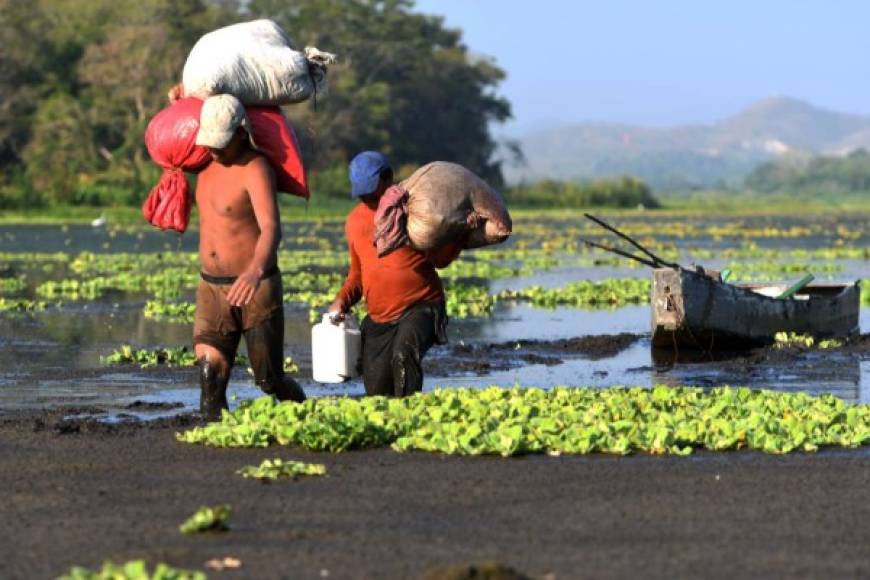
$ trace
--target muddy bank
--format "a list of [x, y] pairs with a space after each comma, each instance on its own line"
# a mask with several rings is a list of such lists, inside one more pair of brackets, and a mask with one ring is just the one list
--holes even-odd
[[556, 366], [568, 359], [582, 358], [592, 360], [598, 360], [615, 356], [642, 338], [643, 335], [624, 333], [623, 334], [586, 336], [555, 340], [520, 340], [496, 343], [466, 343], [451, 344], [443, 348], [433, 349], [432, 353], [424, 362], [424, 370], [428, 373], [440, 376], [454, 376], [458, 374], [475, 374], [479, 375], [531, 365]]
[[749, 367], [755, 365], [780, 365], [786, 368], [793, 363], [807, 361], [815, 361], [821, 363], [846, 359], [863, 360], [870, 359], [870, 334], [865, 334], [845, 342], [842, 346], [821, 349], [814, 347], [775, 344], [743, 350], [716, 349], [709, 351], [685, 349], [669, 349], [655, 348], [651, 350], [654, 362], [661, 367], [680, 364], [707, 363], [719, 363], [723, 368], [732, 367]]
[[[53, 578], [75, 564], [97, 566], [103, 559], [126, 560], [138, 557], [201, 570], [208, 559], [232, 556], [243, 561], [239, 572], [212, 573], [212, 577], [283, 578], [420, 578], [432, 573], [467, 569], [469, 563], [495, 562], [533, 578], [700, 577], [853, 577], [870, 575], [870, 463], [867, 450], [775, 457], [748, 453], [700, 454], [692, 458], [656, 457], [586, 457], [466, 458], [380, 450], [329, 455], [282, 448], [259, 450], [210, 449], [175, 442], [172, 434], [192, 418], [64, 432], [34, 426], [54, 415], [0, 421], [0, 486], [5, 492], [0, 514], [5, 524], [0, 550], [0, 578]], [[271, 457], [321, 462], [327, 465], [327, 477], [268, 484], [242, 479], [235, 470]], [[193, 537], [181, 536], [176, 527], [200, 505], [230, 502], [234, 510], [229, 533]]]

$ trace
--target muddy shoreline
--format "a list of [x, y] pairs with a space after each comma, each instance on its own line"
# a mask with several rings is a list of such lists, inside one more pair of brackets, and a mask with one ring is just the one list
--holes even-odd
[[[330, 455], [290, 448], [248, 449], [213, 449], [175, 442], [174, 433], [199, 421], [190, 415], [148, 422], [78, 422], [72, 429], [61, 412], [21, 414], [0, 421], [0, 487], [7, 493], [0, 514], [5, 523], [0, 544], [0, 578], [53, 578], [75, 564], [97, 566], [104, 559], [124, 560], [142, 558], [200, 570], [210, 558], [233, 556], [243, 561], [241, 571], [210, 572], [212, 578], [420, 578], [436, 569], [476, 562], [499, 562], [535, 578], [700, 577], [854, 577], [870, 575], [870, 450], [829, 451], [780, 457], [749, 453], [700, 453], [690, 458], [638, 456], [470, 458], [376, 450]], [[235, 470], [271, 457], [326, 463], [327, 477], [268, 484], [242, 479]], [[195, 537], [181, 536], [176, 527], [201, 504], [232, 503], [232, 531]]]

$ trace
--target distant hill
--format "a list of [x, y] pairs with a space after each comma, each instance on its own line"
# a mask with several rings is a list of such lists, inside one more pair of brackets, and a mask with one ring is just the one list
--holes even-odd
[[711, 125], [696, 125], [668, 128], [649, 128], [616, 124], [588, 123], [534, 132], [519, 140], [527, 161], [526, 167], [506, 167], [506, 177], [512, 182], [563, 179], [597, 178], [625, 174], [637, 176], [659, 190], [687, 189], [739, 185], [746, 176], [764, 162], [791, 157], [799, 159], [821, 154], [842, 155], [858, 149], [870, 147], [870, 117], [828, 111], [796, 99], [777, 97], [760, 101], [734, 116]]

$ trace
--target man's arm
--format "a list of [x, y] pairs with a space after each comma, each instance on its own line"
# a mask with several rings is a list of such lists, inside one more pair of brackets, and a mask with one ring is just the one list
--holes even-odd
[[425, 254], [429, 260], [437, 269], [445, 268], [451, 264], [460, 254], [467, 242], [467, 234], [459, 240], [435, 250], [431, 250]]
[[275, 259], [281, 237], [280, 222], [277, 203], [274, 173], [266, 160], [258, 156], [245, 167], [245, 186], [248, 192], [260, 232], [251, 262], [244, 272], [240, 275], [227, 294], [227, 298], [231, 305], [240, 306], [250, 302], [265, 271]]
[[361, 264], [358, 256], [354, 249], [349, 229], [350, 228], [346, 228], [349, 254], [351, 263], [349, 271], [346, 280], [333, 303], [329, 306], [328, 313], [335, 315], [342, 315], [350, 310], [350, 308], [360, 300], [362, 296], [362, 283]]

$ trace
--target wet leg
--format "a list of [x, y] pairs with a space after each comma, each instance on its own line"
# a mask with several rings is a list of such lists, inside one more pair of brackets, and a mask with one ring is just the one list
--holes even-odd
[[221, 419], [222, 410], [228, 409], [227, 390], [232, 364], [227, 355], [211, 346], [202, 343], [195, 345], [195, 353], [199, 362], [201, 394], [200, 401], [200, 413], [206, 421], [217, 421]]
[[362, 333], [362, 373], [366, 394], [370, 396], [392, 396], [394, 392], [393, 381], [393, 370], [391, 364], [392, 347], [397, 327], [393, 325], [380, 325], [367, 318], [363, 322], [361, 329]]
[[253, 370], [256, 384], [264, 393], [273, 395], [280, 401], [289, 400], [297, 402], [305, 401], [306, 396], [302, 388], [295, 380], [284, 373], [283, 364], [283, 352], [284, 324], [283, 313], [279, 313], [255, 327], [244, 331], [244, 335], [250, 363]]
[[436, 317], [434, 312], [429, 308], [421, 309], [408, 314], [400, 321], [392, 347], [392, 355], [390, 360], [393, 378], [394, 395], [398, 397], [408, 396], [422, 390], [423, 382], [422, 359], [434, 343], [436, 339]]

